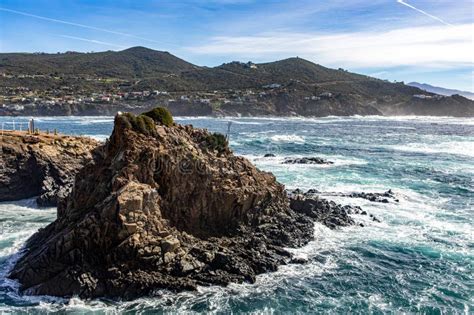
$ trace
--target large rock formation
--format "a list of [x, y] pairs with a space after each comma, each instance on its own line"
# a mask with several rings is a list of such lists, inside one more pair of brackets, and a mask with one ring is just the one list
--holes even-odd
[[0, 139], [0, 201], [9, 201], [38, 196], [38, 204], [44, 206], [55, 206], [58, 200], [63, 198], [70, 192], [74, 178], [80, 168], [92, 160], [91, 150], [99, 144], [93, 139], [82, 137], [60, 136], [44, 134], [38, 135], [30, 135], [25, 132], [12, 132], [4, 131]]
[[313, 223], [304, 206], [298, 205], [295, 211], [290, 208], [288, 198], [283, 186], [277, 182], [272, 174], [260, 171], [244, 158], [233, 155], [220, 136], [186, 126], [174, 125], [170, 127], [150, 125], [148, 118], [137, 122], [136, 116], [128, 115], [116, 116], [113, 134], [106, 144], [96, 149], [95, 160], [80, 171], [71, 194], [58, 208], [58, 219], [38, 232], [27, 242], [24, 253], [9, 276], [20, 281], [22, 291], [28, 294], [43, 294], [61, 296], [97, 297], [102, 296], [128, 298], [152, 294], [154, 290], [164, 288], [175, 290], [195, 289], [197, 285], [226, 284], [230, 282], [254, 282], [256, 274], [274, 270], [280, 265], [290, 261], [290, 254], [282, 247], [303, 245], [313, 238]]

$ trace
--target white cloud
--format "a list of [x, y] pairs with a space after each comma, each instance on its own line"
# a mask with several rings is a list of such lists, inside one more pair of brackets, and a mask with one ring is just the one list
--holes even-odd
[[413, 27], [384, 31], [343, 33], [327, 35], [314, 33], [265, 33], [248, 36], [229, 37], [225, 36], [214, 37], [210, 39], [208, 43], [198, 46], [186, 47], [189, 51], [199, 54], [207, 54], [223, 56], [237, 56], [246, 60], [250, 58], [265, 59], [283, 58], [296, 55], [330, 66], [361, 67], [427, 66], [428, 67], [447, 68], [473, 65], [474, 47], [472, 36], [474, 32], [474, 23], [452, 26], [435, 26]]

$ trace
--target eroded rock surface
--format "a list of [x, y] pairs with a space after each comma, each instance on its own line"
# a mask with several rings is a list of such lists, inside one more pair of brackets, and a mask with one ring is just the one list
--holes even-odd
[[[306, 214], [308, 216], [332, 229], [357, 224], [351, 216], [352, 214], [363, 215], [368, 215], [372, 221], [381, 222], [378, 218], [364, 210], [359, 206], [341, 205], [331, 201], [319, 197], [320, 192], [315, 189], [311, 189], [305, 192], [299, 189], [287, 192], [290, 200], [290, 207], [297, 212]], [[342, 196], [346, 197], [352, 195], [350, 194], [335, 193], [334, 196]], [[365, 225], [361, 223], [357, 223], [361, 226]], [[324, 193], [325, 197], [328, 193]], [[394, 194], [390, 191], [389, 191], [392, 195]]]
[[206, 131], [178, 125], [169, 127], [159, 126], [140, 132], [123, 115], [116, 117], [113, 134], [107, 143], [95, 150], [95, 160], [79, 172], [72, 193], [58, 206], [58, 219], [28, 240], [24, 253], [11, 272], [10, 277], [21, 282], [21, 291], [28, 294], [41, 295], [93, 297], [119, 297], [127, 299], [153, 294], [154, 290], [162, 288], [179, 291], [195, 289], [197, 285], [224, 285], [230, 282], [254, 282], [256, 274], [276, 270], [279, 265], [291, 262], [291, 255], [283, 248], [301, 246], [313, 239], [314, 227], [313, 220], [319, 220], [332, 228], [352, 224], [351, 218], [335, 212], [333, 204], [322, 204], [318, 201], [289, 199], [283, 185], [279, 184], [272, 174], [260, 171], [244, 158], [234, 156], [228, 147], [214, 146], [213, 136]]
[[91, 150], [99, 144], [93, 139], [82, 137], [59, 136], [42, 134], [38, 135], [29, 135], [25, 132], [12, 132], [4, 131], [0, 139], [0, 201], [10, 201], [39, 196], [37, 200], [40, 206], [54, 206], [70, 192], [74, 178], [80, 169], [92, 159]]

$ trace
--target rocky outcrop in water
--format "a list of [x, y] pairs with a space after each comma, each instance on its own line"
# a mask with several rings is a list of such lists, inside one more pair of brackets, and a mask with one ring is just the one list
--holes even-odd
[[374, 202], [389, 203], [390, 201], [399, 202], [392, 190], [391, 189], [383, 193], [367, 193], [363, 192], [357, 193], [358, 192], [347, 194], [342, 195], [344, 196], [354, 198], [360, 198], [368, 200], [372, 202]]
[[395, 194], [390, 188], [388, 191], [381, 193], [359, 192], [344, 193], [336, 192], [319, 192], [316, 190], [312, 190], [311, 193], [323, 194], [325, 196], [334, 196], [341, 197], [358, 198], [365, 199], [372, 202], [388, 203], [391, 202], [399, 202], [399, 199], [397, 199]]
[[334, 164], [333, 162], [325, 160], [325, 159], [317, 157], [303, 157], [301, 158], [288, 158], [282, 163], [285, 164]]
[[92, 160], [91, 150], [98, 145], [97, 141], [87, 138], [81, 137], [59, 136], [43, 134], [39, 135], [30, 135], [25, 132], [12, 132], [4, 131], [0, 139], [1, 162], [0, 167], [0, 201], [12, 201], [37, 196], [38, 204], [42, 206], [55, 206], [59, 200], [65, 198], [70, 191], [76, 174], [82, 166]]
[[[378, 218], [364, 210], [360, 207], [347, 205], [343, 206], [334, 202], [318, 197], [322, 193], [315, 189], [311, 189], [305, 192], [299, 189], [287, 192], [290, 199], [290, 207], [297, 212], [303, 213], [312, 218], [316, 221], [322, 223], [328, 227], [334, 229], [343, 226], [347, 226], [357, 224], [351, 215], [368, 215], [374, 222], [381, 222]], [[352, 194], [334, 193], [332, 196], [352, 197]], [[379, 195], [389, 194], [393, 197], [393, 193], [390, 190], [385, 193]], [[364, 226], [361, 222], [359, 226]], [[323, 194], [326, 196], [329, 194], [325, 193]]]
[[300, 203], [298, 197], [288, 198], [283, 186], [277, 182], [272, 174], [260, 171], [247, 160], [233, 155], [221, 136], [187, 126], [174, 125], [169, 127], [151, 124], [147, 117], [128, 115], [116, 116], [113, 134], [108, 142], [97, 150], [93, 161], [79, 172], [72, 192], [58, 208], [58, 219], [28, 240], [23, 254], [9, 276], [21, 282], [21, 292], [36, 295], [95, 297], [119, 297], [127, 299], [153, 294], [155, 290], [163, 288], [176, 291], [196, 289], [198, 285], [224, 285], [230, 282], [254, 282], [257, 274], [275, 270], [279, 265], [291, 262], [291, 254], [283, 248], [301, 246], [312, 239], [314, 231], [313, 221], [318, 220], [331, 227], [348, 225], [354, 223], [331, 203], [312, 202], [308, 199]]

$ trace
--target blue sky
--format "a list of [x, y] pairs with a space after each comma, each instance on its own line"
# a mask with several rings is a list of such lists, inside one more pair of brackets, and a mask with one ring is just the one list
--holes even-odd
[[44, 52], [120, 50], [132, 46], [144, 46], [155, 49], [168, 51], [195, 64], [213, 66], [233, 60], [262, 62], [298, 56], [329, 67], [337, 68], [342, 67], [349, 70], [391, 80], [424, 82], [445, 87], [474, 91], [473, 75], [474, 55], [474, 5], [472, 0], [336, 0], [329, 1], [285, 0], [217, 0], [92, 1], [66, 1], [48, 0], [22, 1], [0, 0], [0, 52]]

